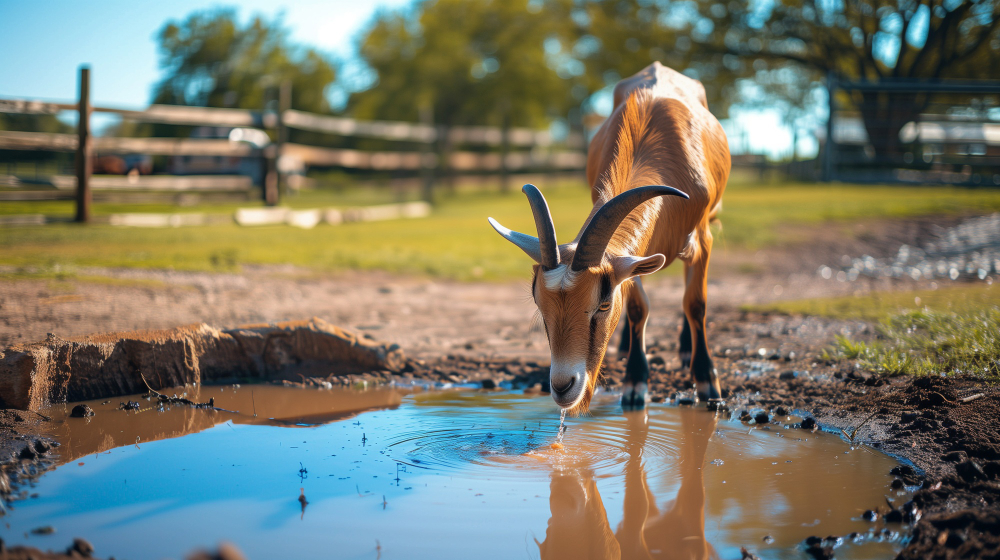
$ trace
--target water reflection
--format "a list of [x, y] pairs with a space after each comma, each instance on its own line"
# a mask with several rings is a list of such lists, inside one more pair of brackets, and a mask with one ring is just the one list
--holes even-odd
[[715, 551], [705, 538], [705, 487], [702, 467], [709, 441], [717, 422], [716, 417], [710, 413], [682, 414], [677, 469], [656, 469], [666, 486], [680, 484], [675, 499], [659, 506], [648, 482], [644, 456], [650, 423], [646, 411], [625, 412], [626, 422], [624, 450], [627, 455], [623, 470], [624, 486], [623, 516], [617, 528], [613, 532], [588, 459], [592, 455], [585, 452], [573, 454], [553, 469], [550, 486], [550, 517], [544, 541], [538, 544], [542, 559], [620, 559], [624, 560], [662, 558], [699, 560], [717, 558]]
[[[68, 413], [76, 403], [55, 405], [44, 412], [53, 418], [50, 428], [53, 436], [60, 441], [59, 464], [71, 462], [87, 455], [106, 452], [120, 446], [173, 438], [203, 431], [220, 424], [226, 423], [288, 427], [311, 427], [351, 418], [364, 411], [397, 408], [404, 395], [412, 391], [390, 388], [371, 389], [366, 391], [298, 389], [272, 385], [257, 385], [249, 388], [234, 386], [193, 386], [164, 390], [167, 394], [184, 393], [190, 399], [200, 403], [214, 397], [217, 410], [177, 405], [161, 408], [155, 399], [147, 400], [136, 395], [108, 400], [85, 401], [97, 412], [93, 418], [71, 418]], [[141, 404], [138, 412], [118, 410], [119, 402], [134, 398]]]

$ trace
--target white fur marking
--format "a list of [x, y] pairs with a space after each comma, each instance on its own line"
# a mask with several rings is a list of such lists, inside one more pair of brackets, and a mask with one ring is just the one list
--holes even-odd
[[563, 264], [551, 270], [543, 272], [543, 275], [546, 288], [553, 291], [561, 289], [565, 289], [572, 288], [575, 284], [577, 276], [575, 272], [571, 270], [569, 266]]

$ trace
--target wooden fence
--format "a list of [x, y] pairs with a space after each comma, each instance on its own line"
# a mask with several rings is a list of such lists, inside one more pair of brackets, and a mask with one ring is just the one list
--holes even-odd
[[[76, 153], [75, 185], [78, 221], [87, 222], [90, 218], [93, 154], [138, 154], [150, 156], [216, 156], [260, 159], [263, 171], [263, 196], [268, 205], [276, 204], [287, 180], [289, 163], [304, 167], [335, 167], [364, 170], [391, 171], [422, 171], [427, 196], [438, 168], [469, 172], [498, 172], [504, 176], [513, 171], [536, 170], [558, 172], [583, 170], [586, 161], [581, 135], [571, 135], [557, 146], [548, 132], [521, 128], [467, 127], [438, 127], [428, 124], [382, 121], [366, 121], [309, 113], [290, 109], [291, 89], [288, 83], [279, 88], [278, 111], [266, 111], [162, 105], [153, 105], [142, 111], [90, 105], [90, 69], [82, 66], [79, 78], [79, 97], [77, 103], [51, 103], [20, 99], [0, 99], [0, 113], [55, 114], [65, 111], [78, 112], [77, 134], [0, 131], [0, 150], [54, 151]], [[271, 131], [276, 140], [263, 145], [227, 139], [201, 138], [144, 138], [94, 137], [90, 129], [90, 117], [93, 112], [116, 114], [124, 120], [160, 124], [246, 128]], [[288, 142], [289, 128], [345, 137], [369, 138], [419, 144], [418, 151], [374, 151], [330, 148]], [[130, 184], [165, 190], [187, 190], [194, 183], [202, 189], [212, 189], [216, 182], [223, 190], [232, 190], [233, 177], [211, 177], [157, 176], [156, 180], [145, 177]], [[452, 151], [436, 153], [432, 146], [477, 145], [500, 149], [486, 152]], [[96, 187], [129, 189], [129, 182], [97, 178]], [[69, 185], [63, 180], [55, 186], [65, 188]], [[245, 179], [236, 183], [248, 184]]]

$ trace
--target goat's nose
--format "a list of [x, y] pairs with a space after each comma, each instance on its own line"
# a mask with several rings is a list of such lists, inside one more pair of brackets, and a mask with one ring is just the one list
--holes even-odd
[[552, 380], [550, 383], [551, 389], [558, 395], [564, 394], [572, 388], [576, 380], [576, 376], [571, 376], [564, 379], [556, 380]]

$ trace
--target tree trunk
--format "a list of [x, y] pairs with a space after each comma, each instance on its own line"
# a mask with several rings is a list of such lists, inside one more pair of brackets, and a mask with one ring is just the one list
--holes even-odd
[[903, 164], [904, 144], [900, 138], [900, 131], [907, 123], [918, 119], [925, 104], [920, 102], [917, 94], [905, 92], [865, 91], [861, 93], [862, 101], [860, 108], [864, 126], [871, 146], [874, 150], [875, 162], [880, 165], [894, 166]]

